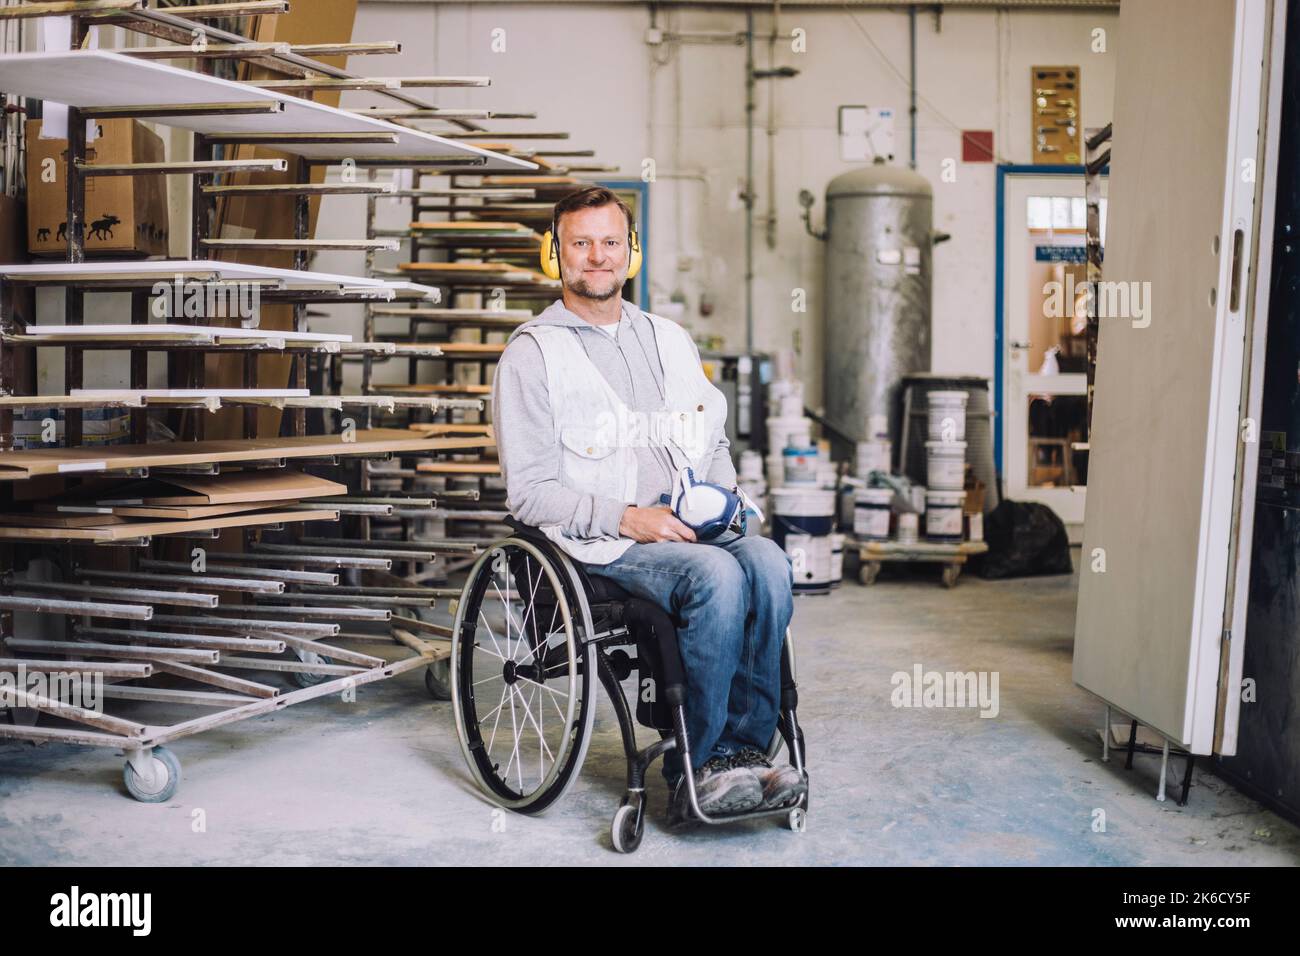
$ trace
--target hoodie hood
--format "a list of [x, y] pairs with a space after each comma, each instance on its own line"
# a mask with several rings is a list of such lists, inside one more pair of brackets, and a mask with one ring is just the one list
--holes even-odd
[[[544, 325], [569, 327], [589, 330], [593, 332], [598, 331], [593, 325], [568, 309], [562, 299], [558, 299], [536, 316], [517, 327], [507, 340], [507, 344], [526, 329]], [[624, 299], [622, 303], [622, 318], [635, 325], [643, 316], [642, 311], [630, 302]]]

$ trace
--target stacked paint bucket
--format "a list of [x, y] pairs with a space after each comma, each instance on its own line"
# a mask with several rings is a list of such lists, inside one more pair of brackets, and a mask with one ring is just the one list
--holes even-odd
[[[860, 540], [889, 540], [890, 534], [892, 491], [887, 488], [868, 487], [858, 487], [854, 492], [853, 527], [854, 537]], [[887, 418], [877, 415], [871, 418], [868, 429], [871, 438], [857, 443], [855, 450], [855, 477], [869, 483], [873, 472], [891, 474], [892, 447], [888, 435]]]
[[927, 539], [958, 543], [962, 538], [966, 444], [965, 437], [967, 392], [962, 391], [933, 391], [928, 394], [927, 488], [925, 496], [925, 526]]
[[[769, 449], [767, 469], [771, 511], [771, 535], [791, 559], [795, 594], [823, 594], [838, 584], [842, 574], [843, 536], [835, 533], [835, 468], [812, 441], [811, 421], [803, 415], [803, 383], [791, 380], [778, 380], [769, 385], [769, 401], [779, 414], [768, 417]], [[834, 565], [837, 550], [840, 558], [839, 570]]]
[[[767, 514], [768, 509], [767, 494], [767, 484], [763, 471], [763, 457], [758, 451], [746, 450], [741, 453], [739, 467], [737, 473], [737, 483], [742, 491]], [[746, 529], [747, 536], [760, 533], [759, 522], [755, 519], [747, 522]]]

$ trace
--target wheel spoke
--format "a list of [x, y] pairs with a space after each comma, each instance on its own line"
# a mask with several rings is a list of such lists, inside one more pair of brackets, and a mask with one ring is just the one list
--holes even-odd
[[509, 685], [505, 685], [502, 692], [501, 699], [498, 705], [494, 710], [497, 716], [494, 722], [487, 750], [490, 755], [494, 743], [498, 725], [500, 720], [500, 715], [506, 701], [507, 691]]

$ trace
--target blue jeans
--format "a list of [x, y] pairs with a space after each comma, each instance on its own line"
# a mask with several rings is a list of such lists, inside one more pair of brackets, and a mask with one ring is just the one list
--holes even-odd
[[[709, 543], [662, 542], [633, 544], [619, 559], [607, 565], [587, 565], [589, 573], [612, 579], [629, 592], [658, 604], [684, 624], [678, 630], [678, 641], [686, 679], [686, 725], [694, 770], [714, 756], [730, 756], [749, 746], [765, 752], [776, 729], [780, 695], [780, 663], [785, 634], [793, 613], [791, 565], [783, 550], [770, 539], [726, 532]], [[674, 750], [666, 754], [663, 771], [671, 786], [682, 774], [681, 756]]]

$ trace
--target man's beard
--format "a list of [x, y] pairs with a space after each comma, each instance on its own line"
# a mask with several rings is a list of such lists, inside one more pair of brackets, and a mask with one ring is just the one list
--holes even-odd
[[565, 283], [565, 287], [581, 297], [595, 301], [606, 301], [620, 294], [625, 280], [612, 282], [608, 291], [600, 293], [593, 289], [587, 281], [580, 276]]

